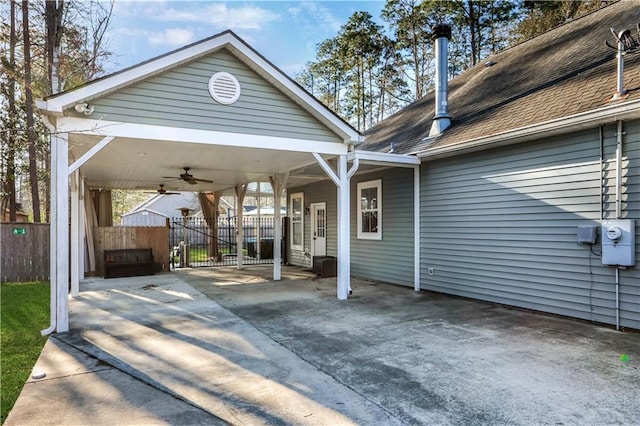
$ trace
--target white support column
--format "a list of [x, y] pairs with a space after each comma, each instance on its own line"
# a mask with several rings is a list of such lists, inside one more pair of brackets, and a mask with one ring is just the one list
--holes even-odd
[[78, 219], [79, 239], [78, 243], [79, 263], [79, 279], [85, 279], [85, 249], [86, 245], [85, 243], [86, 237], [85, 220], [84, 189], [85, 191], [84, 178], [80, 177], [79, 182], [79, 212]]
[[262, 220], [261, 219], [261, 182], [257, 182], [257, 193], [256, 197], [257, 211], [257, 223], [255, 235], [255, 246], [257, 258], [261, 260], [261, 237], [260, 233]]
[[41, 330], [41, 335], [45, 336], [50, 334], [56, 330], [57, 316], [57, 305], [58, 301], [57, 294], [57, 260], [58, 256], [57, 235], [58, 212], [57, 193], [57, 180], [59, 172], [57, 166], [58, 151], [56, 147], [56, 140], [52, 134], [50, 137], [50, 162], [51, 166], [50, 175], [50, 251], [50, 273], [49, 277], [50, 285], [50, 325], [47, 329]]
[[274, 215], [273, 260], [273, 280], [277, 281], [281, 279], [281, 272], [282, 254], [281, 247], [282, 231], [281, 208], [280, 201], [288, 179], [289, 172], [285, 172], [270, 177], [270, 181], [272, 186], [274, 197]]
[[420, 291], [420, 165], [414, 167], [414, 291]]
[[85, 185], [84, 188], [84, 211], [85, 215], [84, 219], [85, 225], [85, 229], [87, 240], [87, 250], [89, 265], [88, 271], [96, 271], [95, 247], [93, 235], [93, 229], [97, 224], [97, 218], [95, 210], [90, 191]]
[[347, 167], [347, 155], [342, 155], [338, 157], [338, 166], [337, 175], [339, 182], [337, 193], [338, 200], [337, 205], [338, 210], [337, 219], [338, 236], [337, 239], [337, 263], [338, 261], [337, 270], [337, 298], [340, 300], [347, 300], [350, 289], [350, 233], [349, 200], [350, 188]]
[[237, 222], [237, 269], [242, 269], [243, 265], [243, 255], [244, 235], [243, 212], [243, 206], [247, 188], [248, 187], [247, 183], [242, 185], [238, 185], [235, 187], [235, 191], [237, 199], [237, 216], [236, 214]]
[[77, 297], [79, 293], [80, 267], [80, 212], [79, 208], [80, 196], [80, 182], [79, 171], [77, 170], [70, 175], [71, 187], [71, 209], [70, 244], [70, 259], [71, 293], [72, 297]]
[[350, 280], [350, 220], [349, 216], [350, 200], [350, 178], [357, 170], [359, 166], [359, 161], [355, 161], [350, 170], [347, 171], [347, 155], [340, 155], [338, 158], [338, 164], [337, 173], [333, 171], [327, 162], [318, 153], [312, 153], [318, 163], [337, 186], [337, 260], [338, 264], [337, 291], [337, 298], [341, 300], [346, 300], [351, 289]]
[[69, 190], [68, 167], [68, 133], [52, 134], [52, 147], [56, 152], [56, 164], [51, 166], [57, 169], [55, 181], [55, 193], [51, 196], [56, 198], [56, 210], [54, 227], [56, 236], [56, 268], [55, 279], [52, 279], [51, 285], [55, 285], [57, 294], [56, 319], [56, 332], [61, 333], [69, 331], [68, 307], [69, 285], [69, 267], [68, 263], [69, 249]]

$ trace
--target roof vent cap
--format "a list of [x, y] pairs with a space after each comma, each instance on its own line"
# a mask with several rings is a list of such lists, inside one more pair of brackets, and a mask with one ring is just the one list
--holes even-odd
[[221, 104], [228, 105], [235, 103], [238, 99], [241, 91], [239, 82], [234, 76], [227, 72], [217, 72], [210, 78], [208, 86], [210, 94], [214, 100]]
[[616, 41], [616, 46], [612, 45], [607, 41], [604, 42], [607, 46], [617, 51], [617, 92], [611, 97], [610, 101], [614, 101], [624, 99], [628, 95], [628, 91], [624, 89], [624, 56], [628, 53], [640, 53], [640, 23], [636, 25], [637, 32], [637, 36], [635, 39], [630, 30], [623, 30], [617, 33], [613, 27], [610, 30]]

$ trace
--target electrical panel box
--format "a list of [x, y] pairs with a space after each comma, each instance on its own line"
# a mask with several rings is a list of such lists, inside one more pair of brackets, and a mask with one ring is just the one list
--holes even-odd
[[577, 226], [577, 242], [581, 244], [595, 244], [597, 239], [597, 227], [592, 225]]
[[602, 233], [601, 237], [602, 245], [602, 263], [606, 265], [627, 266], [634, 266], [636, 262], [635, 257], [635, 221], [626, 219], [624, 220], [604, 220], [602, 223]]

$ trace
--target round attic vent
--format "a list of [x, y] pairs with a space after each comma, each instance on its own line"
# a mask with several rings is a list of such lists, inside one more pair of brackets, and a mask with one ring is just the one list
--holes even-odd
[[214, 100], [222, 104], [229, 105], [237, 101], [240, 95], [240, 86], [238, 80], [232, 75], [226, 72], [218, 72], [211, 77], [208, 85], [210, 93]]

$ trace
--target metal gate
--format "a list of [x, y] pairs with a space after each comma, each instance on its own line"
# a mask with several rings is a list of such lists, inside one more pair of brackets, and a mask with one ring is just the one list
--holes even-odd
[[[238, 224], [237, 217], [219, 217], [217, 223], [217, 235], [213, 235], [213, 221], [207, 218], [199, 217], [175, 217], [170, 219], [169, 244], [171, 255], [171, 268], [222, 266], [236, 265], [238, 252], [237, 235]], [[256, 264], [273, 264], [273, 241], [274, 217], [243, 217], [244, 234], [243, 253], [243, 264], [247, 265]]]

